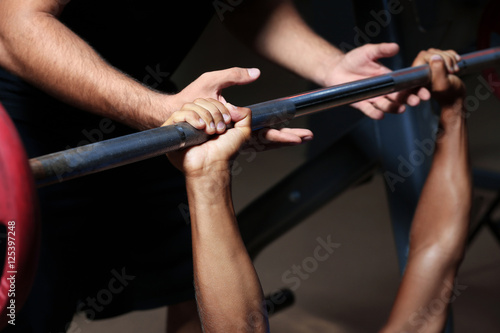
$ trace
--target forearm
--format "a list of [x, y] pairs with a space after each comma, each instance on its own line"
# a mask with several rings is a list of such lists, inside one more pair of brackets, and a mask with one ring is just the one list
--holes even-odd
[[198, 306], [205, 332], [264, 332], [268, 331], [267, 316], [264, 306], [264, 300], [259, 280], [252, 263], [247, 253], [239, 232], [232, 204], [229, 182], [230, 176], [229, 171], [222, 174], [213, 173], [201, 178], [193, 178], [187, 177], [187, 188], [191, 217], [193, 245], [193, 251], [194, 269]]
[[139, 129], [159, 126], [168, 116], [160, 105], [161, 95], [149, 89], [111, 67], [85, 42], [61, 23], [55, 16], [61, 9], [12, 4], [12, 1], [5, 1], [0, 4], [0, 65], [28, 82], [61, 100], [80, 108], [124, 123]]
[[[436, 148], [431, 169], [425, 184], [415, 213], [410, 236], [410, 250], [406, 269], [388, 323], [382, 332], [440, 332], [444, 325], [457, 271], [465, 251], [469, 223], [471, 203], [471, 178], [468, 157], [467, 132], [465, 118], [460, 115], [461, 110], [459, 105], [442, 110], [444, 116], [453, 116], [450, 122], [441, 122], [443, 129], [436, 142]], [[430, 306], [438, 301], [442, 307], [440, 311], [429, 313]]]
[[388, 320], [380, 333], [398, 333], [402, 332], [415, 333], [437, 333], [442, 332], [445, 324], [449, 306], [455, 291], [455, 283], [454, 281], [456, 270], [452, 267], [439, 254], [434, 251], [428, 250], [408, 258], [407, 266]]
[[461, 102], [454, 106], [443, 109], [440, 124], [441, 129], [437, 136], [432, 166], [421, 194], [421, 198], [416, 209], [411, 234], [411, 249], [414, 253], [418, 253], [420, 249], [439, 244], [449, 257], [453, 257], [459, 262], [463, 255], [468, 230], [471, 206], [472, 184], [468, 148], [468, 140], [466, 120], [461, 114]]
[[265, 57], [301, 76], [323, 86], [327, 84], [326, 76], [343, 56], [342, 52], [313, 31], [300, 16], [292, 1], [286, 0], [260, 0], [251, 2], [243, 8], [236, 8], [224, 21], [231, 31]]

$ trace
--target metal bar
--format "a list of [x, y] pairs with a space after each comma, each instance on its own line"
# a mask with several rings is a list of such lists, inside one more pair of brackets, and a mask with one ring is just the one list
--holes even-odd
[[90, 144], [67, 150], [30, 159], [30, 165], [36, 182], [39, 187], [75, 178], [153, 157], [188, 146], [192, 146], [207, 141], [209, 136], [205, 132], [199, 131], [186, 123], [180, 123], [172, 126], [157, 128]]
[[[31, 159], [30, 163], [37, 185], [42, 186], [78, 177], [160, 155], [172, 151], [202, 143], [209, 139], [204, 132], [196, 130], [188, 124], [184, 124], [158, 128], [132, 134], [118, 138], [99, 142]], [[286, 123], [295, 118], [339, 106], [349, 104], [389, 93], [422, 86], [430, 82], [430, 70], [428, 64], [399, 70], [383, 75], [304, 93], [248, 106], [252, 111], [252, 129], [257, 129], [274, 125]], [[459, 63], [460, 75], [478, 71], [496, 64], [500, 61], [500, 48], [493, 48], [464, 55]]]

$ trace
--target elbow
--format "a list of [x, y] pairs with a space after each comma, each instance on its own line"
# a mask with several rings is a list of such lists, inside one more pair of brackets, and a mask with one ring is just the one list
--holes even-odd
[[7, 7], [0, 2], [0, 65], [4, 66], [5, 61], [8, 59], [9, 54], [8, 50], [8, 46], [13, 37], [14, 33], [16, 20], [11, 14], [16, 15], [3, 7]]
[[18, 23], [11, 24], [10, 27], [5, 27], [6, 23], [0, 24], [0, 67], [16, 75], [21, 77], [23, 76], [24, 68], [22, 61], [23, 56], [30, 52], [28, 51], [21, 41], [22, 35], [22, 25]]
[[17, 10], [16, 6], [8, 5], [9, 1], [0, 5], [0, 66], [7, 70], [17, 74], [17, 72], [19, 53], [28, 51], [24, 49], [23, 39], [28, 35], [27, 30], [29, 27], [30, 17], [23, 11], [21, 9]]
[[56, 1], [46, 4], [40, 5], [12, 0], [0, 1], [0, 65], [7, 70], [19, 75], [24, 68], [21, 58], [30, 56], [30, 52], [34, 51], [31, 47], [36, 43], [40, 36], [47, 33], [46, 19], [57, 19], [57, 16], [61, 13], [63, 6]]

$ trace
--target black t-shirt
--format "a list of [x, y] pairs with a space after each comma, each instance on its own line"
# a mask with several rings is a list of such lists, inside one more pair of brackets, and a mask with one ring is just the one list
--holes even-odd
[[161, 72], [160, 78], [167, 73], [173, 73], [203, 31], [215, 11], [211, 0], [172, 1], [166, 0], [71, 0], [61, 15], [61, 21], [86, 41], [105, 59], [114, 66], [141, 81], [149, 81], [144, 78], [152, 75], [151, 71]]
[[[214, 14], [214, 8], [211, 0], [170, 1], [164, 0], [72, 0], [66, 6], [60, 18], [62, 22], [84, 40], [111, 65], [141, 82], [159, 90], [171, 92], [175, 89], [169, 78], [195, 43]], [[52, 116], [60, 117], [64, 111], [64, 118], [69, 122], [77, 123], [93, 117], [88, 113], [72, 112], [72, 116], [68, 114], [66, 105], [52, 98], [18, 78], [0, 68], [0, 102], [4, 105], [11, 116], [16, 119], [37, 120]]]
[[[56, 314], [59, 321], [51, 321], [54, 331], [64, 326], [73, 315], [72, 311], [79, 297], [83, 303], [90, 296], [98, 294], [112, 271], [125, 272], [134, 277], [133, 283], [101, 310], [92, 312], [96, 318], [104, 318], [137, 309], [145, 309], [193, 299], [190, 229], [180, 208], [187, 203], [183, 175], [172, 167], [164, 155], [155, 158], [66, 182], [39, 189], [38, 193], [44, 219], [40, 268], [33, 291], [21, 315], [19, 323], [44, 331], [45, 318], [53, 318], [42, 313]], [[60, 20], [87, 42], [111, 65], [156, 89], [167, 88], [168, 73], [173, 73], [194, 44], [213, 15], [212, 0], [169, 1], [165, 0], [72, 0], [65, 9]], [[38, 156], [78, 145], [82, 142], [119, 136], [133, 130], [117, 123], [112, 124], [113, 131], [100, 131], [101, 118], [90, 113], [77, 110], [51, 97], [20, 79], [0, 69], [0, 100], [14, 120], [30, 157]], [[146, 242], [134, 236], [139, 224], [146, 225], [149, 235]], [[48, 305], [40, 315], [39, 303], [46, 300]], [[55, 267], [64, 267], [64, 275], [59, 272]], [[80, 286], [70, 291], [68, 286]]]

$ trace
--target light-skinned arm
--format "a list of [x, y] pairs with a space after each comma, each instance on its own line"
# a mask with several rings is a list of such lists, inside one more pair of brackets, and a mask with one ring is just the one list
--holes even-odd
[[[232, 11], [225, 13], [223, 23], [238, 37], [265, 57], [299, 75], [321, 86], [330, 86], [391, 72], [377, 61], [380, 59], [394, 56], [400, 51], [398, 45], [394, 43], [369, 44], [356, 48], [345, 54], [313, 31], [302, 18], [291, 0], [256, 0], [249, 2], [243, 2]], [[377, 119], [382, 118], [385, 112], [399, 113], [405, 110], [405, 103], [412, 106], [418, 105], [421, 100], [426, 100], [430, 98], [430, 92], [423, 88], [413, 92], [407, 91], [367, 100], [351, 105], [372, 118]], [[451, 60], [451, 64], [448, 68], [453, 73], [456, 69], [455, 65], [459, 58]]]
[[0, 2], [0, 66], [49, 94], [76, 107], [119, 121], [137, 129], [146, 129], [160, 126], [171, 114], [185, 103], [199, 97], [214, 98], [223, 101], [221, 90], [232, 85], [246, 84], [255, 81], [261, 73], [257, 69], [232, 68], [225, 70], [205, 73], [177, 95], [167, 95], [150, 89], [116, 69], [101, 58], [99, 54], [83, 40], [64, 25], [58, 19], [68, 1], [58, 0], [32, 0], [28, 1], [4, 0]]
[[[58, 20], [68, 0], [32, 0], [28, 1], [2, 0], [0, 4], [0, 66], [49, 94], [73, 106], [117, 121], [140, 130], [161, 126], [170, 115], [187, 103], [199, 98], [212, 98], [224, 103], [227, 102], [222, 95], [222, 89], [235, 85], [244, 85], [254, 81], [261, 75], [257, 68], [232, 68], [204, 73], [180, 92], [172, 95], [160, 93], [143, 85], [111, 66], [88, 44]], [[308, 129], [267, 129], [264, 136], [266, 144], [296, 145], [303, 142], [303, 138], [313, 135]], [[218, 119], [214, 127], [208, 128], [210, 134], [224, 132], [226, 123]]]

